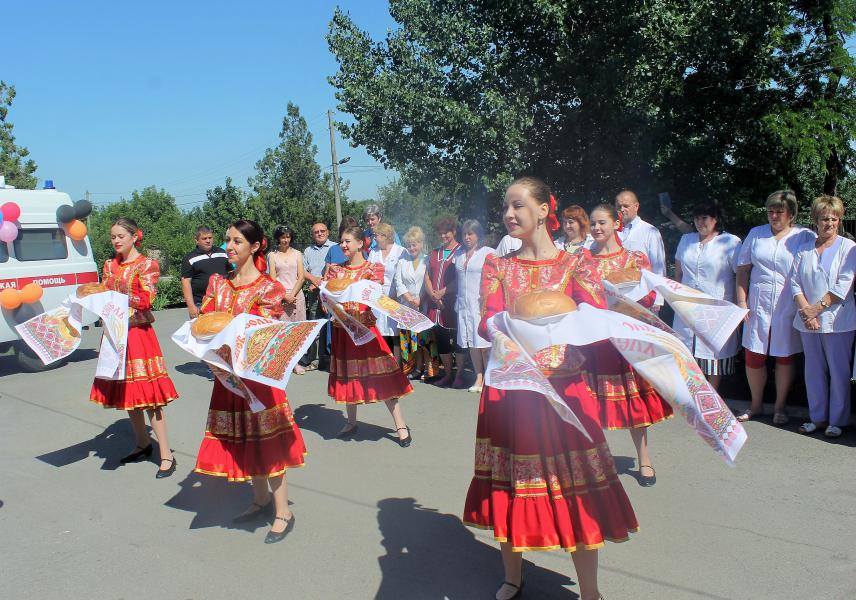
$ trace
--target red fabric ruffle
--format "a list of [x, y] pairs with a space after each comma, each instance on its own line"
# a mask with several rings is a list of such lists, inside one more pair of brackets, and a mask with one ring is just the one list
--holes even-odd
[[673, 409], [644, 378], [637, 373], [610, 342], [606, 341], [589, 345], [585, 350], [586, 359], [584, 376], [596, 399], [597, 407], [588, 411], [596, 415], [602, 427], [610, 430], [646, 427], [672, 417]]
[[113, 408], [123, 410], [146, 409], [161, 407], [178, 398], [178, 394], [166, 370], [162, 352], [154, 330], [150, 325], [129, 327], [127, 343], [126, 364], [126, 378], [122, 380], [107, 380], [98, 378], [94, 379], [90, 394], [90, 400], [107, 408]]
[[400, 397], [413, 392], [413, 388], [398, 365], [386, 342], [375, 326], [370, 328], [375, 338], [362, 346], [355, 345], [346, 331], [341, 327], [335, 326], [332, 330], [331, 360], [328, 381], [328, 395], [338, 403], [349, 404], [360, 404], [384, 401]]
[[248, 400], [229, 391], [219, 381], [215, 380], [208, 415], [206, 431], [198, 454], [195, 471], [204, 474], [225, 477], [230, 481], [245, 481], [255, 477], [271, 477], [280, 475], [288, 469], [303, 466], [306, 449], [300, 430], [295, 423], [285, 392], [244, 378], [243, 382], [265, 406], [265, 410], [255, 413], [249, 410]]
[[506, 391], [485, 387], [481, 398], [477, 427], [475, 474], [468, 491], [463, 517], [464, 523], [481, 528], [492, 528], [497, 541], [510, 543], [515, 551], [561, 549], [570, 550], [599, 548], [605, 540], [623, 541], [638, 528], [638, 523], [628, 498], [618, 478], [612, 457], [596, 417], [584, 411], [594, 403], [578, 399], [592, 395], [579, 375], [551, 378], [561, 395], [580, 418], [591, 439], [586, 439], [576, 428], [562, 420], [540, 394], [527, 391]]

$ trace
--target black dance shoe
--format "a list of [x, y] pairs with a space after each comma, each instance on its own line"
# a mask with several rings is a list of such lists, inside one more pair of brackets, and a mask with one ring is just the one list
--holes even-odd
[[353, 424], [352, 426], [344, 428], [338, 433], [334, 436], [338, 439], [349, 439], [355, 435], [358, 430], [358, 424]]
[[272, 531], [268, 532], [264, 540], [264, 544], [271, 544], [279, 542], [283, 540], [293, 528], [295, 523], [295, 517], [293, 513], [290, 520], [283, 517], [276, 516], [273, 520], [280, 520], [287, 523], [286, 528], [281, 532], [276, 533]]
[[145, 447], [136, 446], [133, 452], [125, 456], [120, 459], [120, 463], [123, 464], [134, 462], [145, 456], [146, 457], [150, 457], [153, 451], [153, 447], [151, 443]]
[[409, 447], [412, 442], [412, 436], [409, 427], [404, 427], [396, 429], [398, 431], [403, 430], [407, 430], [407, 435], [404, 439], [399, 438], [398, 441], [399, 445], [403, 448]]
[[500, 590], [504, 584], [512, 588], [514, 588], [515, 592], [512, 596], [508, 597], [508, 600], [512, 600], [520, 597], [523, 591], [524, 583], [522, 579], [519, 585], [516, 585], [512, 583], [504, 580], [500, 588]]
[[177, 461], [174, 455], [173, 455], [172, 459], [162, 459], [161, 464], [164, 462], [172, 462], [169, 468], [165, 470], [159, 469], [156, 474], [156, 478], [160, 479], [169, 477], [176, 471]]
[[[649, 465], [640, 465], [639, 475], [638, 480], [639, 485], [643, 487], [651, 487], [655, 485], [656, 481], [656, 473], [654, 469]], [[650, 468], [654, 475], [650, 476], [643, 476], [641, 473], [641, 469], [645, 467]]]

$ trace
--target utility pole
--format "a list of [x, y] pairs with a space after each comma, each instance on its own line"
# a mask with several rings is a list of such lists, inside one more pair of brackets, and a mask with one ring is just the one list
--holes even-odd
[[328, 109], [328, 122], [329, 128], [332, 163], [334, 191], [336, 214], [336, 229], [340, 228], [342, 218], [338, 169], [339, 164], [337, 158], [335, 143], [333, 116], [333, 112]]

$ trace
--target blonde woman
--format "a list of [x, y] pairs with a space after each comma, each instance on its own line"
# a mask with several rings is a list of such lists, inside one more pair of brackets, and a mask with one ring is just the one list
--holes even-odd
[[841, 222], [844, 215], [844, 206], [840, 198], [832, 196], [822, 196], [815, 199], [811, 208], [811, 218], [817, 232], [817, 238], [806, 242], [798, 249], [791, 273], [791, 293], [797, 309], [793, 324], [800, 336], [805, 354], [805, 380], [811, 420], [800, 427], [800, 433], [815, 433], [826, 423], [825, 437], [836, 438], [842, 434], [842, 427], [850, 423], [850, 360], [856, 328], [856, 308], [853, 291], [856, 268], [856, 243], [840, 235]]
[[[395, 297], [394, 282], [394, 275], [397, 264], [407, 253], [404, 247], [396, 243], [397, 236], [392, 226], [386, 223], [380, 222], [374, 228], [374, 234], [377, 247], [369, 251], [368, 262], [383, 265], [384, 273], [382, 288], [385, 296]], [[375, 313], [377, 320], [378, 329], [392, 350], [397, 362], [400, 358], [400, 350], [398, 340], [399, 331], [396, 322], [392, 319], [379, 313]]]

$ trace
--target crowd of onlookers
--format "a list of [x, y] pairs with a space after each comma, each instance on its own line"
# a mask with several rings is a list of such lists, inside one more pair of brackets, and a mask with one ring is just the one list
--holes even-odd
[[[773, 360], [776, 396], [772, 419], [777, 426], [789, 422], [785, 405], [795, 377], [794, 356], [803, 352], [810, 419], [799, 428], [802, 433], [824, 432], [827, 437], [839, 437], [850, 419], [850, 387], [856, 314], [853, 285], [856, 268], [856, 244], [841, 231], [845, 208], [839, 197], [821, 196], [810, 207], [812, 230], [795, 224], [798, 208], [796, 195], [788, 190], [772, 193], [766, 201], [768, 223], [752, 228], [744, 240], [724, 231], [722, 211], [715, 202], [701, 202], [694, 208], [690, 225], [662, 204], [661, 211], [683, 234], [674, 253], [674, 279], [717, 298], [728, 300], [749, 311], [744, 324], [721, 349], [709, 348], [677, 317], [671, 325], [685, 339], [712, 386], [719, 387], [722, 376], [735, 373], [735, 358], [742, 346], [752, 405], [737, 416], [743, 422], [761, 416], [769, 362]], [[414, 225], [400, 235], [385, 221], [378, 205], [367, 205], [361, 223], [353, 217], [344, 217], [339, 228], [363, 226], [368, 261], [384, 265], [384, 293], [426, 314], [436, 327], [421, 333], [399, 330], [395, 322], [378, 314], [377, 325], [409, 379], [480, 393], [490, 343], [479, 335], [481, 271], [487, 255], [507, 256], [519, 247], [519, 241], [507, 234], [492, 248], [482, 223], [442, 216], [432, 224], [439, 246], [426, 249], [426, 231]], [[659, 228], [639, 217], [640, 201], [631, 190], [618, 193], [614, 207], [601, 205], [590, 216], [582, 206], [570, 205], [557, 214], [562, 229], [555, 239], [556, 247], [571, 253], [586, 250], [603, 259], [617, 246], [644, 253], [654, 273], [667, 274], [666, 252]], [[268, 258], [269, 274], [286, 287], [285, 319], [324, 318], [318, 291], [326, 266], [346, 260], [326, 223], [312, 224], [310, 244], [301, 252], [292, 247], [293, 233], [286, 225], [275, 228]], [[185, 298], [191, 317], [196, 316], [208, 274], [228, 267], [226, 254], [214, 245], [211, 229], [199, 227], [196, 249], [185, 258], [182, 270]], [[297, 373], [329, 367], [329, 334], [322, 333], [295, 369]], [[659, 311], [663, 302], [658, 298], [651, 309]], [[589, 217], [598, 211], [599, 224]], [[603, 230], [613, 232], [605, 242]]]

